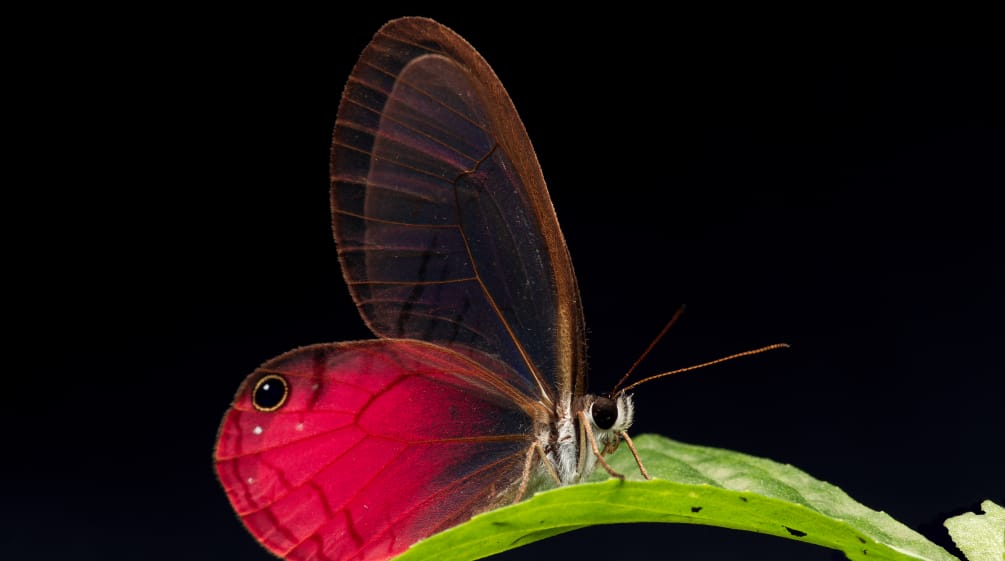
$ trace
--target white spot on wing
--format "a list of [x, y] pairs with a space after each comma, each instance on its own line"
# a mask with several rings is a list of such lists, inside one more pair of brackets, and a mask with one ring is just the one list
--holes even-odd
[[300, 422], [298, 422], [295, 427], [295, 430], [298, 431], [303, 431], [304, 429], [304, 423]]
[[263, 430], [261, 426], [255, 426], [252, 432], [256, 435], [261, 435], [263, 432]]

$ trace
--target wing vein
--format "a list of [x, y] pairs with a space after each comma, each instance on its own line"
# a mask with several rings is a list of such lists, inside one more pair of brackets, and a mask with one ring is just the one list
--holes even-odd
[[354, 281], [347, 283], [351, 286], [362, 285], [397, 285], [420, 286], [437, 285], [476, 281], [479, 280], [475, 277], [462, 277], [464, 278], [438, 280], [434, 281], [398, 281], [376, 280], [369, 279], [364, 281]]
[[412, 223], [382, 219], [340, 209], [334, 209], [334, 212], [347, 216], [358, 218], [366, 221], [398, 226], [407, 227], [438, 229], [457, 229], [459, 225], [453, 224], [428, 224]]
[[[467, 154], [454, 145], [443, 141], [428, 133], [392, 116], [386, 112], [386, 102], [384, 111], [378, 112], [371, 107], [351, 98], [347, 98], [348, 101], [365, 109], [379, 114], [381, 120], [386, 119], [450, 150], [460, 156], [475, 163], [481, 158]], [[354, 121], [336, 121], [336, 124], [377, 137], [380, 131], [363, 126], [350, 126], [360, 124]], [[444, 137], [460, 138], [449, 130], [438, 126], [432, 122], [428, 122], [429, 127], [442, 133]], [[405, 98], [395, 97], [396, 102], [421, 114], [421, 110], [413, 105], [405, 102]], [[483, 128], [465, 118], [469, 122], [484, 132]], [[366, 82], [356, 80], [361, 84], [369, 86]], [[391, 93], [385, 93], [390, 101]], [[454, 110], [453, 112], [459, 116], [464, 117]], [[422, 92], [409, 85], [411, 89]], [[375, 87], [371, 87], [378, 91], [382, 91]]]
[[[466, 115], [458, 111], [435, 96], [409, 82], [401, 78], [400, 71], [395, 73], [378, 66], [371, 62], [360, 59], [360, 63], [370, 67], [386, 75], [394, 80], [395, 84], [400, 83], [421, 94], [442, 107], [458, 116], [484, 132], [487, 136], [491, 136], [490, 132], [481, 124], [472, 120]], [[391, 93], [379, 88], [373, 87], [374, 90], [383, 93], [389, 97]], [[372, 87], [364, 82], [358, 82], [368, 87]], [[448, 58], [449, 62], [456, 63], [453, 60]], [[470, 74], [468, 73], [465, 68], [465, 74]], [[351, 75], [350, 80], [354, 79]]]
[[[455, 201], [461, 236], [466, 251], [469, 257], [469, 262], [486, 299], [497, 317], [503, 326], [531, 374], [541, 393], [541, 397], [548, 402], [549, 407], [554, 405], [554, 398], [549, 390], [546, 382], [535, 364], [532, 360], [507, 319], [502, 312], [481, 276], [473, 253], [462, 223], [462, 214], [460, 210], [460, 201], [456, 199], [458, 191], [456, 187], [456, 181], [460, 180], [464, 173], [455, 180]], [[492, 155], [499, 146], [495, 144], [482, 160], [468, 173], [473, 173], [480, 165]]]
[[[399, 161], [383, 158], [372, 152], [356, 146], [335, 140], [333, 146], [341, 147], [369, 156], [371, 160], [381, 162], [401, 168], [446, 182], [450, 182], [449, 179], [426, 170], [413, 166], [405, 164]], [[462, 170], [461, 174], [465, 173]]]

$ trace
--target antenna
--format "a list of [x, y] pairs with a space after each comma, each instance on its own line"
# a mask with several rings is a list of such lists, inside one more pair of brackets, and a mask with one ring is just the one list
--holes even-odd
[[669, 321], [662, 329], [645, 350], [636, 360], [633, 364], [617, 383], [611, 391], [611, 395], [618, 393], [618, 389], [634, 371], [637, 367], [653, 349], [657, 344], [666, 334], [669, 330], [677, 321], [685, 309], [685, 305], [681, 305], [676, 311]]
[[644, 383], [657, 379], [717, 364], [738, 358], [754, 355], [773, 350], [790, 347], [790, 345], [784, 343], [780, 343], [742, 352], [699, 364], [650, 376], [631, 384], [618, 392], [623, 394], [635, 387]]

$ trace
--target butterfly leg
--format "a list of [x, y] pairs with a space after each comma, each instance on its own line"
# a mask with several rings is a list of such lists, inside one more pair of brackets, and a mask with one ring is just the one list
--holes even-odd
[[625, 431], [617, 433], [620, 438], [624, 440], [627, 444], [636, 461], [642, 476], [647, 480], [651, 480], [652, 478], [648, 473], [641, 459], [633, 442]]
[[558, 473], [552, 463], [549, 459], [546, 452], [538, 441], [534, 446], [534, 448], [541, 461], [542, 465], [544, 465], [550, 475], [557, 485], [562, 486], [562, 481]]
[[[611, 441], [608, 441], [603, 450], [603, 454], [606, 456], [614, 453], [618, 448], [622, 438], [618, 438]], [[615, 433], [620, 436], [624, 432]]]
[[588, 441], [593, 452], [598, 461], [611, 476], [624, 480], [625, 476], [614, 470], [604, 458], [603, 454], [599, 448], [594, 434], [591, 427], [591, 423], [583, 411], [579, 411], [578, 414], [580, 426], [585, 430], [585, 440]]
[[530, 448], [527, 452], [522, 475], [520, 483], [513, 501], [514, 504], [519, 502], [523, 497], [527, 489], [531, 476], [531, 471], [535, 454], [534, 448]]
[[527, 452], [520, 484], [513, 500], [514, 504], [520, 502], [526, 492], [532, 477], [532, 472], [535, 456], [539, 456], [541, 461], [557, 484], [561, 484], [558, 474], [548, 459], [546, 454], [539, 443], [535, 443], [533, 447], [529, 448]]

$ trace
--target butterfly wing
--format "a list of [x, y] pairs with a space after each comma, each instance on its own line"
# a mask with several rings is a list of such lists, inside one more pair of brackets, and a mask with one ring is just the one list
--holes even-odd
[[[382, 560], [399, 553], [418, 540], [468, 519], [472, 513], [512, 500], [511, 482], [521, 480], [532, 441], [531, 426], [522, 397], [508, 382], [471, 359], [438, 346], [417, 341], [375, 340], [303, 347], [267, 362], [245, 380], [221, 426], [216, 453], [216, 470], [234, 508], [252, 533], [271, 551], [289, 560]], [[253, 404], [260, 380], [279, 376], [284, 380], [286, 397], [278, 409], [263, 412]]]
[[[253, 534], [273, 552], [289, 559], [367, 560], [388, 558], [420, 539], [513, 498], [519, 484], [527, 482], [537, 436], [583, 387], [584, 329], [575, 276], [533, 149], [506, 91], [483, 59], [460, 37], [430, 19], [406, 18], [384, 25], [361, 55], [344, 92], [334, 133], [332, 163], [333, 226], [344, 274], [360, 313], [380, 340], [309, 347], [275, 358], [246, 379], [221, 427], [216, 453], [217, 471], [235, 509]], [[255, 408], [256, 391], [265, 379], [287, 383], [288, 398], [275, 407]]]
[[583, 317], [574, 272], [533, 148], [508, 94], [489, 66], [465, 40], [441, 25], [425, 18], [403, 18], [384, 25], [363, 52], [344, 91], [334, 133], [331, 173], [334, 231], [345, 277], [362, 316], [375, 334], [382, 337], [421, 339], [476, 356], [498, 357], [516, 388], [551, 407], [561, 397], [582, 393], [585, 351]]

